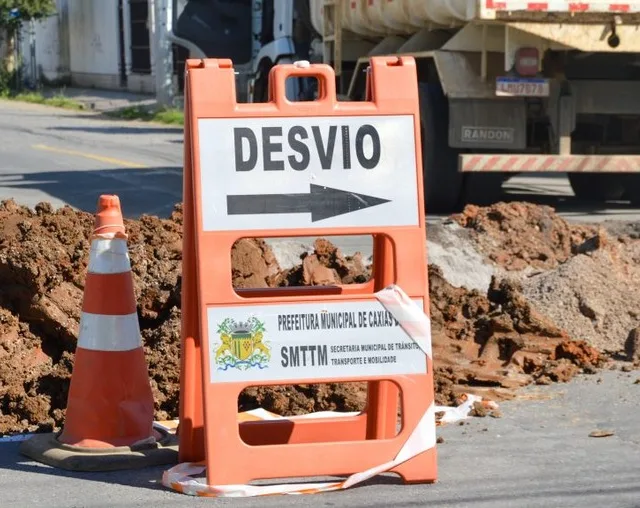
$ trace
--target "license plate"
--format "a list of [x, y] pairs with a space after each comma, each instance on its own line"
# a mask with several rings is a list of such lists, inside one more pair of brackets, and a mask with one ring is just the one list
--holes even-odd
[[549, 97], [549, 80], [542, 78], [508, 78], [500, 77], [496, 79], [496, 96], [528, 97]]

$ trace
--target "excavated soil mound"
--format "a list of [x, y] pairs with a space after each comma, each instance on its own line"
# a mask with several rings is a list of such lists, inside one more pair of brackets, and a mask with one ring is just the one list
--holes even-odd
[[[9, 201], [0, 203], [0, 369], [0, 433], [57, 429], [63, 424], [68, 387], [73, 366], [93, 215], [66, 208], [54, 211], [45, 203], [32, 210]], [[601, 354], [582, 339], [594, 339], [576, 331], [550, 311], [532, 288], [534, 278], [521, 288], [516, 283], [494, 278], [486, 294], [450, 286], [436, 266], [429, 267], [437, 397], [439, 403], [451, 403], [459, 393], [468, 391], [502, 398], [511, 396], [514, 389], [532, 382], [544, 383], [567, 380], [580, 371], [592, 371], [604, 361]], [[158, 419], [177, 418], [179, 391], [180, 303], [182, 240], [182, 211], [179, 205], [168, 220], [146, 217], [126, 223], [139, 317]], [[547, 209], [520, 204], [465, 211], [468, 223], [489, 255], [503, 253], [508, 257], [496, 257], [514, 270], [521, 263], [543, 268], [554, 268], [574, 255], [574, 261], [599, 250], [598, 242], [590, 238], [590, 228], [571, 228]], [[348, 258], [327, 240], [317, 239], [312, 253], [302, 255], [299, 265], [289, 270], [282, 270], [268, 245], [260, 239], [243, 239], [232, 248], [233, 284], [241, 288], [366, 282], [371, 269], [359, 254]], [[259, 406], [284, 415], [323, 410], [360, 410], [364, 405], [366, 390], [362, 383], [251, 388], [240, 396], [239, 409], [244, 410]], [[589, 299], [591, 308], [615, 321], [614, 306], [599, 308], [597, 300]], [[627, 260], [638, 260], [630, 250]], [[595, 263], [601, 263], [595, 255], [588, 258]], [[519, 234], [527, 241], [515, 242]], [[630, 343], [640, 342], [635, 334]], [[535, 309], [525, 295], [534, 300]]]
[[510, 272], [521, 272], [523, 294], [535, 310], [550, 319], [569, 334], [570, 338], [582, 340], [604, 352], [624, 356], [630, 333], [640, 325], [640, 295], [637, 289], [640, 285], [640, 226], [636, 223], [606, 223], [599, 225], [577, 225], [569, 223], [556, 215], [553, 208], [525, 203], [499, 203], [485, 208], [470, 205], [452, 218], [467, 230], [475, 247], [489, 260]]
[[[0, 382], [0, 433], [56, 428], [62, 424], [74, 357], [94, 215], [64, 207], [54, 212], [47, 203], [39, 204], [34, 210], [19, 206], [12, 200], [0, 203]], [[179, 388], [180, 318], [180, 294], [182, 243], [182, 208], [178, 205], [169, 220], [145, 216], [135, 221], [125, 221], [140, 323], [152, 387], [156, 403], [156, 417], [161, 419], [177, 417]], [[304, 258], [300, 267], [283, 273], [268, 245], [262, 239], [242, 239], [232, 248], [233, 284], [239, 288], [257, 288], [298, 284], [318, 284], [367, 280], [369, 275], [359, 255], [353, 258], [345, 257], [331, 245], [318, 240], [315, 253]], [[328, 408], [334, 399], [340, 407], [348, 407], [349, 403], [340, 403], [340, 393], [349, 394], [349, 387], [339, 390], [330, 387], [305, 393], [314, 394]], [[259, 394], [249, 393], [239, 402], [253, 404]], [[291, 410], [309, 407], [308, 403], [291, 401]], [[350, 392], [355, 399], [361, 398], [357, 388]], [[283, 405], [274, 400], [272, 409]]]
[[[4, 356], [0, 382], [0, 432], [31, 430], [60, 425], [62, 421], [74, 356], [93, 221], [93, 215], [66, 207], [54, 212], [48, 204], [40, 204], [33, 210], [17, 206], [12, 200], [0, 203], [0, 225], [3, 233], [0, 239], [0, 306], [3, 310], [0, 357]], [[165, 324], [175, 306], [179, 304], [181, 259], [181, 214], [178, 208], [171, 219], [162, 221], [152, 217], [144, 217], [138, 221], [126, 221], [135, 291], [143, 336], [150, 339], [146, 346], [151, 378], [159, 410], [164, 409], [168, 395], [177, 393], [179, 336], [172, 334]], [[169, 402], [169, 411], [174, 411], [175, 405]]]
[[523, 282], [523, 292], [535, 309], [552, 319], [572, 337], [582, 339], [601, 350], [614, 354], [623, 354], [626, 343], [632, 331], [640, 325], [640, 241], [627, 237], [613, 239], [601, 232], [597, 241], [589, 242], [592, 250], [576, 255], [555, 270], [535, 275]]
[[536, 205], [528, 203], [505, 203], [501, 202], [484, 208], [473, 205], [467, 205], [462, 212], [452, 217], [457, 223], [471, 231], [478, 250], [490, 260], [508, 270], [523, 270], [529, 267], [546, 270], [554, 268], [567, 260], [576, 253], [576, 249], [597, 232], [594, 227], [570, 224], [557, 215], [552, 207]]
[[498, 400], [511, 397], [513, 390], [534, 382], [545, 384], [554, 381], [567, 381], [580, 372], [591, 371], [602, 363], [603, 359], [597, 350], [582, 341], [575, 341], [563, 330], [534, 310], [526, 300], [515, 282], [493, 278], [489, 291], [485, 294], [451, 286], [443, 277], [440, 268], [430, 265], [429, 271], [432, 329], [437, 400], [442, 404], [453, 403], [462, 392], [481, 394]]

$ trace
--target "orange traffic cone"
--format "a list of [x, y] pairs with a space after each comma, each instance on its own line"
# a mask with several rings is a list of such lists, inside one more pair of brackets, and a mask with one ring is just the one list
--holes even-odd
[[154, 404], [140, 334], [127, 244], [119, 200], [116, 196], [101, 196], [92, 240], [76, 354], [68, 400], [64, 430], [59, 438], [60, 442], [77, 446], [94, 447], [128, 446], [153, 436], [153, 418]]
[[[153, 428], [154, 404], [140, 333], [127, 242], [119, 198], [111, 195], [102, 195], [99, 201], [91, 247], [76, 354], [69, 393], [64, 430], [54, 441], [48, 440], [34, 453], [32, 439], [24, 442], [23, 453], [48, 464], [76, 470], [99, 470], [138, 467], [141, 459], [148, 464], [166, 464], [176, 460], [175, 449], [165, 447], [162, 438], [169, 438]], [[71, 461], [68, 454], [80, 453]]]

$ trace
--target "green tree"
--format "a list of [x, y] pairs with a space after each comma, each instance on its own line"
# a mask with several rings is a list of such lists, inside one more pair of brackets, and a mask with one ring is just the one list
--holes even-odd
[[0, 67], [0, 88], [8, 84], [1, 82], [13, 75], [16, 69], [15, 53], [16, 35], [18, 30], [23, 22], [42, 19], [56, 13], [56, 5], [55, 0], [0, 0], [0, 48], [2, 48]]

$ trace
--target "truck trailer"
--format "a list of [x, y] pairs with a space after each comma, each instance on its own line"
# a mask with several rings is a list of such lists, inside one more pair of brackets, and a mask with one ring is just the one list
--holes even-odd
[[[333, 66], [340, 100], [363, 101], [369, 58], [375, 55], [409, 55], [416, 59], [420, 100], [422, 152], [426, 208], [431, 211], [451, 211], [466, 203], [487, 204], [496, 200], [504, 180], [518, 173], [549, 172], [566, 173], [577, 198], [594, 202], [625, 200], [640, 204], [640, 0], [627, 2], [554, 0], [539, 2], [512, 0], [173, 0], [172, 40], [188, 49], [192, 58], [231, 58], [238, 73], [238, 95], [240, 101], [259, 102], [267, 100], [268, 77], [271, 66], [302, 60], [327, 63]], [[314, 100], [314, 79], [289, 80], [287, 94], [293, 100]]]

